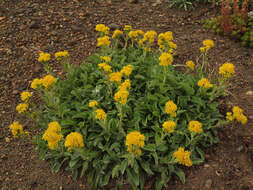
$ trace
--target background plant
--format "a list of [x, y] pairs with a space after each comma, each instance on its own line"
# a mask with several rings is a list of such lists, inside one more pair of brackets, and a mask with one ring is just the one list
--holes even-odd
[[[29, 104], [22, 112], [34, 119], [42, 133], [34, 137], [34, 142], [40, 150], [40, 158], [50, 160], [53, 171], [58, 171], [63, 165], [67, 165], [66, 169], [71, 170], [75, 179], [87, 173], [93, 189], [107, 185], [110, 179], [117, 177], [117, 185], [121, 185], [126, 180], [132, 185], [133, 189], [143, 189], [146, 179], [150, 176], [156, 177], [156, 183], [154, 189], [161, 189], [174, 173], [184, 182], [185, 178], [183, 170], [178, 165], [190, 166], [202, 163], [204, 159], [203, 147], [212, 145], [218, 141], [216, 134], [216, 127], [228, 121], [222, 120], [222, 116], [219, 112], [217, 99], [222, 93], [218, 90], [234, 73], [234, 67], [227, 63], [220, 71], [219, 83], [214, 84], [206, 78], [205, 69], [208, 64], [208, 52], [214, 45], [213, 40], [205, 40], [201, 49], [202, 63], [196, 63], [189, 61], [184, 65], [173, 65], [173, 55], [177, 47], [173, 42], [173, 36], [171, 32], [162, 33], [158, 35], [158, 48], [153, 44], [157, 36], [156, 31], [136, 32], [129, 26], [125, 27], [124, 31], [114, 33], [112, 41], [109, 36], [109, 28], [103, 25], [99, 25], [95, 28], [99, 33], [98, 44], [100, 48], [98, 52], [88, 58], [88, 61], [75, 68], [67, 62], [69, 55], [65, 52], [55, 54], [56, 59], [63, 64], [67, 72], [65, 80], [48, 75], [40, 79], [35, 79], [30, 86], [43, 97], [44, 103], [38, 108]], [[229, 116], [229, 121], [236, 119], [245, 122], [245, 118], [241, 110], [237, 108]], [[175, 67], [185, 67], [186, 72], [182, 73], [176, 70]], [[123, 41], [125, 45], [121, 46], [117, 43]], [[44, 66], [49, 59], [43, 59]], [[18, 125], [15, 130], [22, 131]], [[47, 65], [47, 70], [49, 74], [51, 70]]]
[[249, 15], [251, 9], [252, 9], [248, 1], [247, 0], [243, 1], [240, 1], [235, 0], [231, 1], [223, 1], [221, 5], [221, 7], [220, 16], [203, 21], [203, 27], [210, 29], [219, 34], [223, 34], [231, 36], [232, 38], [241, 40], [243, 45], [253, 47], [253, 20], [252, 16]]

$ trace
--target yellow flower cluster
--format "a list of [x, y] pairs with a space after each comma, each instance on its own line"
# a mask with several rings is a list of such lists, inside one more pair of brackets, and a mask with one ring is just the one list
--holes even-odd
[[148, 41], [149, 43], [153, 43], [154, 42], [157, 35], [157, 33], [155, 31], [151, 30], [149, 31], [147, 31], [144, 35], [143, 41]]
[[56, 77], [55, 79], [52, 75], [47, 75], [43, 78], [42, 79], [42, 85], [47, 89], [53, 86], [53, 85], [56, 81]]
[[14, 138], [16, 138], [20, 135], [23, 135], [24, 134], [23, 127], [21, 124], [18, 123], [20, 122], [14, 121], [9, 127]]
[[130, 38], [137, 39], [139, 37], [144, 35], [144, 32], [141, 30], [136, 30], [134, 31], [130, 31], [128, 34]]
[[107, 56], [100, 56], [100, 60], [103, 61], [107, 62], [107, 63], [111, 61], [111, 58]]
[[110, 31], [109, 27], [108, 27], [103, 24], [99, 24], [97, 25], [96, 26], [96, 31], [101, 32], [107, 35], [109, 34], [109, 29]]
[[129, 133], [128, 133], [126, 137], [126, 141], [127, 151], [132, 153], [136, 155], [140, 155], [142, 153], [140, 148], [143, 148], [144, 146], [145, 136], [139, 132], [138, 131], [134, 131]]
[[107, 117], [107, 115], [104, 111], [103, 109], [98, 109], [96, 110], [96, 114], [95, 118], [100, 120], [104, 120], [105, 121]]
[[169, 48], [169, 52], [172, 53], [173, 51], [173, 49], [177, 49], [177, 45], [176, 44], [172, 42], [173, 38], [173, 35], [171, 31], [168, 31], [164, 33], [160, 33], [158, 36], [158, 44], [160, 49], [165, 50], [167, 48]]
[[55, 79], [52, 75], [46, 75], [46, 76], [40, 79], [36, 78], [32, 81], [31, 86], [32, 89], [36, 89], [41, 85], [47, 89], [53, 86], [53, 85], [56, 81], [56, 77]]
[[234, 73], [235, 75], [235, 69], [234, 71], [235, 66], [232, 64], [228, 62], [224, 64], [219, 68], [219, 74], [223, 76], [225, 78], [230, 78]]
[[200, 48], [201, 53], [203, 53], [207, 52], [210, 48], [214, 47], [214, 43], [213, 40], [208, 39], [206, 40], [205, 40], [201, 43], [205, 46], [201, 47]]
[[192, 166], [192, 160], [190, 158], [191, 152], [189, 151], [184, 151], [184, 148], [183, 147], [179, 147], [177, 151], [175, 152], [174, 152], [173, 156], [177, 159], [180, 164], [184, 165], [189, 167]]
[[239, 122], [243, 124], [246, 124], [247, 122], [247, 117], [243, 114], [243, 110], [238, 106], [234, 106], [232, 110], [233, 111], [233, 115], [232, 112], [227, 112], [226, 117], [227, 120], [232, 121], [234, 120], [232, 119], [235, 119]]
[[209, 88], [213, 87], [213, 84], [210, 83], [208, 79], [204, 78], [202, 78], [202, 79], [198, 81], [198, 86], [200, 87]]
[[98, 47], [105, 46], [107, 45], [108, 47], [111, 43], [110, 40], [108, 36], [103, 36], [105, 37], [100, 37], [96, 40], [98, 41], [97, 44]]
[[42, 83], [42, 79], [35, 78], [32, 82], [31, 85], [32, 90], [33, 89], [37, 89]]
[[172, 65], [173, 60], [173, 56], [169, 53], [162, 53], [160, 57], [159, 58], [160, 62], [159, 65], [163, 66], [167, 66]]
[[77, 148], [81, 147], [80, 148], [84, 146], [83, 140], [83, 136], [80, 133], [76, 132], [71, 132], [71, 133], [67, 135], [65, 141], [64, 145], [68, 150], [69, 151], [71, 152], [73, 148]]
[[47, 53], [41, 52], [38, 59], [38, 62], [46, 62], [50, 60], [51, 56], [49, 53]]
[[63, 135], [58, 133], [62, 132], [61, 131], [61, 127], [58, 122], [51, 122], [48, 124], [48, 128], [45, 132], [42, 137], [43, 140], [47, 141], [49, 149], [53, 150], [57, 148], [58, 146], [59, 141], [63, 138]]
[[114, 72], [109, 75], [109, 80], [110, 82], [114, 82], [121, 83], [122, 75], [122, 73], [120, 72]]
[[132, 30], [132, 26], [128, 25], [125, 25], [124, 27], [124, 31], [128, 31]]
[[23, 113], [28, 109], [29, 105], [26, 103], [21, 103], [17, 105], [16, 110], [17, 110], [19, 114]]
[[127, 98], [129, 94], [129, 92], [125, 89], [121, 89], [116, 93], [115, 93], [114, 97], [115, 101], [119, 102], [121, 105], [125, 105], [127, 102]]
[[21, 100], [25, 102], [29, 102], [28, 101], [32, 95], [30, 92], [26, 91], [25, 91], [21, 93]]
[[193, 61], [187, 61], [186, 64], [186, 66], [192, 70], [193, 71], [194, 71], [195, 65]]
[[97, 65], [100, 66], [98, 67], [104, 70], [104, 72], [109, 72], [107, 73], [112, 72], [111, 67], [111, 66], [105, 63], [101, 63]]
[[167, 121], [163, 123], [163, 131], [166, 133], [173, 133], [174, 131], [174, 127], [175, 129], [176, 123], [174, 121], [170, 120], [171, 121]]
[[123, 35], [123, 32], [117, 29], [118, 30], [115, 30], [112, 36], [112, 39], [114, 39], [118, 37], [119, 36]]
[[133, 67], [132, 65], [126, 65], [128, 66], [123, 66], [123, 67], [120, 72], [122, 74], [126, 76], [129, 76], [131, 74]]
[[69, 54], [68, 55], [68, 51], [60, 51], [55, 53], [55, 58], [59, 60], [59, 59], [66, 58], [67, 58]]
[[89, 102], [89, 107], [93, 108], [94, 107], [98, 105], [98, 102], [95, 100], [93, 100]]
[[126, 80], [122, 83], [120, 84], [118, 88], [120, 89], [118, 90], [126, 90], [130, 89], [131, 85], [130, 80], [128, 79]]
[[189, 122], [188, 128], [190, 132], [195, 133], [202, 133], [203, 131], [202, 127], [202, 123], [201, 123], [197, 121], [192, 120], [192, 121]]
[[168, 101], [167, 103], [166, 101], [165, 109], [166, 113], [171, 115], [172, 117], [176, 117], [177, 105], [172, 101]]

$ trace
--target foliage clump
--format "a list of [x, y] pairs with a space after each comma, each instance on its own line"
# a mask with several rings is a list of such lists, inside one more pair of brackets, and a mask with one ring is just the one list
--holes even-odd
[[[126, 25], [123, 31], [117, 30], [109, 37], [109, 28], [101, 24], [96, 27], [99, 34], [97, 47], [100, 47], [97, 53], [88, 58], [88, 61], [76, 68], [68, 62], [69, 54], [65, 51], [56, 53], [55, 57], [58, 62], [62, 63], [66, 71], [66, 80], [62, 79], [53, 74], [51, 69], [47, 63], [51, 57], [42, 52], [38, 60], [44, 65], [47, 75], [40, 79], [36, 78], [30, 85], [34, 92], [39, 94], [43, 101], [42, 105], [37, 105], [31, 102], [32, 93], [27, 92], [21, 93], [21, 98], [27, 106], [19, 106], [18, 111], [36, 121], [38, 127], [42, 133], [34, 137], [34, 142], [40, 150], [40, 155], [42, 159], [50, 160], [54, 171], [58, 171], [65, 164], [73, 173], [74, 178], [88, 174], [88, 180], [91, 184], [93, 189], [107, 185], [110, 179], [117, 178], [117, 185], [121, 185], [126, 180], [132, 185], [133, 189], [143, 189], [147, 178], [151, 176], [155, 176], [156, 180], [154, 189], [159, 190], [166, 185], [171, 176], [175, 174], [184, 182], [185, 178], [182, 166], [190, 166], [203, 163], [204, 159], [203, 147], [212, 145], [218, 142], [216, 128], [222, 124], [237, 120], [244, 124], [248, 121], [241, 108], [235, 106], [232, 113], [228, 112], [226, 118], [220, 114], [216, 99], [224, 94], [224, 88], [229, 85], [229, 80], [235, 72], [231, 63], [227, 63], [220, 68], [218, 81], [213, 81], [205, 75], [208, 64], [207, 54], [215, 44], [212, 40], [205, 40], [200, 48], [203, 63], [195, 63], [189, 60], [184, 64], [177, 65], [173, 64], [174, 56], [177, 46], [173, 41], [173, 36], [170, 31], [157, 35], [156, 31], [149, 31], [133, 30], [131, 26]], [[23, 127], [19, 123], [15, 122], [9, 127], [15, 138], [24, 134]], [[184, 72], [179, 72], [175, 67], [184, 67]], [[154, 43], [158, 37], [158, 44]]]
[[253, 8], [249, 6], [248, 0], [241, 1], [235, 0], [231, 2], [226, 0], [223, 0], [221, 5], [220, 16], [214, 18], [208, 19], [203, 21], [203, 27], [207, 29], [210, 29], [216, 33], [230, 36], [230, 37], [241, 41], [243, 46], [246, 46], [253, 47], [253, 18], [252, 11], [249, 10]]

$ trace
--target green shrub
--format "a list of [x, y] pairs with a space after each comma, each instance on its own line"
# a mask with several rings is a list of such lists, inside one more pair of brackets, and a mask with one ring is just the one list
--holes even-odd
[[[159, 50], [153, 43], [157, 35], [155, 31], [149, 31], [145, 33], [140, 30], [132, 30], [130, 26], [126, 26], [123, 32], [118, 30], [114, 32], [111, 42], [108, 36], [109, 28], [103, 25], [97, 25], [96, 29], [100, 32], [97, 45], [101, 48], [78, 67], [68, 64], [68, 52], [59, 52], [55, 54], [56, 59], [63, 64], [66, 71], [66, 79], [52, 77], [51, 69], [47, 63], [50, 58], [50, 54], [44, 53], [40, 54], [39, 62], [43, 63], [48, 75], [40, 79], [35, 79], [30, 86], [43, 98], [43, 104], [38, 107], [31, 102], [29, 93], [22, 93], [22, 100], [30, 107], [18, 106], [17, 110], [35, 120], [39, 129], [42, 133], [34, 137], [34, 142], [40, 150], [41, 159], [50, 160], [52, 169], [57, 172], [64, 165], [73, 172], [74, 179], [88, 173], [88, 180], [91, 184], [93, 189], [107, 185], [110, 179], [117, 178], [117, 186], [122, 184], [125, 179], [132, 185], [133, 189], [143, 189], [147, 178], [151, 176], [156, 178], [155, 190], [162, 189], [174, 174], [178, 176], [183, 183], [185, 178], [181, 165], [190, 166], [203, 163], [204, 155], [202, 148], [218, 142], [216, 127], [235, 119], [245, 124], [247, 120], [239, 107], [227, 114], [227, 121], [219, 112], [217, 98], [224, 94], [224, 88], [228, 85], [229, 79], [234, 73], [234, 66], [229, 63], [224, 64], [219, 70], [219, 80], [212, 84], [205, 76], [205, 71], [208, 63], [207, 54], [214, 45], [213, 40], [206, 40], [200, 49], [203, 60], [202, 64], [189, 61], [185, 64], [179, 65], [173, 65], [173, 55], [177, 47], [172, 41], [173, 37], [171, 32], [159, 34], [158, 39]], [[12, 132], [23, 133], [20, 126], [16, 124], [11, 125]], [[185, 72], [179, 72], [176, 67], [183, 67]]]

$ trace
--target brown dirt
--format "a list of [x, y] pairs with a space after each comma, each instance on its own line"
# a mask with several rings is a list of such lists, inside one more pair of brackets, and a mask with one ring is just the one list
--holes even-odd
[[[19, 93], [28, 88], [33, 78], [42, 76], [43, 72], [41, 67], [35, 64], [39, 51], [54, 53], [61, 50], [68, 50], [72, 58], [71, 62], [78, 65], [95, 51], [96, 37], [95, 27], [99, 22], [108, 25], [115, 23], [121, 28], [127, 23], [135, 28], [146, 30], [152, 29], [158, 32], [173, 31], [175, 40], [178, 45], [178, 51], [175, 61], [183, 63], [190, 59], [195, 60], [199, 54], [199, 48], [202, 41], [208, 38], [214, 40], [216, 47], [209, 52], [211, 71], [217, 70], [218, 66], [229, 60], [236, 66], [236, 75], [233, 80], [233, 86], [228, 90], [232, 93], [223, 102], [227, 109], [236, 104], [243, 108], [248, 118], [248, 122], [245, 126], [239, 125], [227, 126], [219, 130], [220, 141], [216, 146], [206, 149], [206, 160], [204, 164], [185, 169], [187, 182], [183, 185], [176, 177], [170, 181], [167, 189], [194, 190], [212, 189], [217, 190], [249, 190], [253, 188], [253, 96], [246, 95], [246, 91], [253, 90], [253, 50], [242, 47], [238, 42], [232, 41], [228, 38], [216, 35], [204, 30], [199, 23], [199, 20], [213, 15], [212, 8], [208, 5], [201, 6], [193, 12], [188, 12], [165, 8], [168, 4], [164, 2], [155, 6], [151, 1], [143, 1], [136, 4], [125, 2], [113, 1], [112, 3], [95, 0], [56, 0], [52, 1], [48, 0], [0, 0], [0, 120], [0, 190], [27, 190], [31, 189], [46, 190], [63, 190], [89, 189], [85, 178], [73, 180], [70, 172], [61, 170], [58, 174], [51, 172], [48, 162], [44, 161], [38, 161], [39, 152], [35, 149], [31, 142], [12, 138], [8, 128], [14, 119], [22, 122], [26, 129], [35, 134], [34, 124], [16, 113], [15, 108], [20, 101]], [[62, 69], [54, 65], [54, 73], [60, 73]], [[151, 184], [147, 184], [146, 189], [152, 189]], [[128, 185], [123, 190], [130, 189]]]

